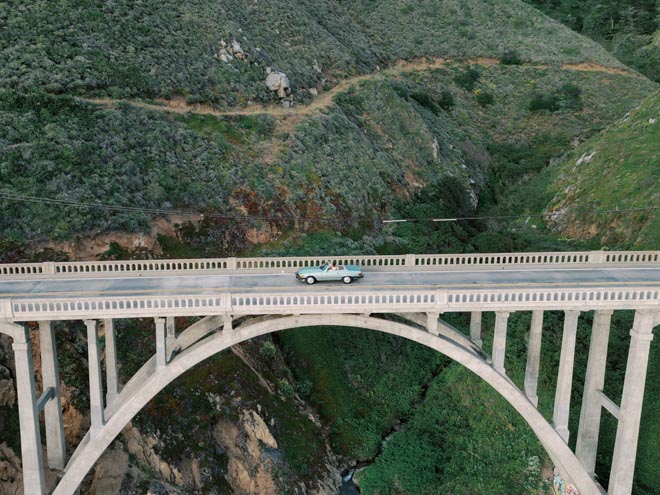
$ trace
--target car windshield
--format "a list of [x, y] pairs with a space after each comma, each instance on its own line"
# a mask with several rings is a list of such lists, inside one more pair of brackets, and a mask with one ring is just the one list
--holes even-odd
[[323, 271], [325, 271], [329, 268], [329, 264], [327, 263], [322, 263], [324, 264], [320, 265], [319, 269]]

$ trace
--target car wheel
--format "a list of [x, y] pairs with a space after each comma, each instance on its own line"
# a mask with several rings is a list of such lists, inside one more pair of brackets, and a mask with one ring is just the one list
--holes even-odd
[[346, 284], [350, 284], [352, 282], [352, 278], [349, 276], [344, 276], [342, 279], [343, 283]]
[[307, 284], [309, 285], [313, 285], [316, 281], [316, 279], [314, 277], [310, 276], [305, 279]]

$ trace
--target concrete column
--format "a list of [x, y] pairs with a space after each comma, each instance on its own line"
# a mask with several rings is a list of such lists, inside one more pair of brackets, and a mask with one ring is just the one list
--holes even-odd
[[66, 447], [64, 439], [64, 433], [62, 416], [61, 397], [57, 355], [53, 321], [40, 321], [39, 326], [43, 390], [45, 391], [49, 388], [53, 388], [53, 397], [45, 403], [44, 410], [48, 464], [51, 469], [64, 470], [66, 458]]
[[470, 331], [470, 338], [474, 344], [481, 348], [482, 346], [481, 331], [482, 317], [482, 313], [478, 311], [471, 312]]
[[439, 335], [438, 325], [439, 313], [433, 312], [428, 312], [427, 315], [427, 331], [434, 335]]
[[21, 326], [8, 323], [8, 325], [16, 326], [12, 348], [14, 353], [16, 372], [16, 382], [19, 416], [24, 494], [46, 494], [41, 441], [39, 423], [39, 413], [35, 393], [34, 369], [32, 355], [31, 343], [28, 330]]
[[175, 331], [175, 322], [174, 317], [166, 317], [167, 340], [173, 340], [176, 338]]
[[653, 336], [652, 331], [654, 324], [654, 320], [658, 315], [648, 311], [636, 311], [633, 327], [630, 333], [631, 338], [621, 403], [620, 413], [614, 449], [608, 493], [612, 495], [627, 495], [631, 493], [638, 440], [640, 422], [650, 346]]
[[555, 429], [566, 443], [568, 443], [569, 437], [568, 422], [570, 410], [570, 405], [576, 336], [578, 319], [580, 312], [575, 310], [565, 311], [561, 352], [555, 398], [554, 404], [553, 423]]
[[113, 319], [104, 319], [105, 346], [106, 381], [107, 388], [106, 397], [106, 403], [109, 405], [115, 400], [119, 393], [118, 384], [117, 354]]
[[595, 311], [584, 388], [576, 447], [576, 455], [589, 474], [594, 475], [601, 415], [601, 391], [603, 390], [607, 359], [607, 353], [612, 310], [601, 311]]
[[102, 378], [100, 357], [97, 326], [97, 320], [85, 320], [84, 322], [87, 328], [88, 352], [89, 377], [90, 393], [90, 416], [91, 420], [90, 433], [90, 437], [93, 438], [97, 435], [104, 425], [104, 410], [103, 395]]
[[165, 318], [154, 318], [156, 329], [156, 361], [157, 367], [163, 367], [167, 365], [166, 333], [165, 322]]
[[528, 345], [527, 359], [524, 382], [525, 395], [537, 408], [538, 404], [537, 388], [540, 364], [540, 354], [542, 338], [543, 310], [534, 310], [532, 315]]
[[[227, 315], [223, 315], [223, 320], [224, 322], [223, 327], [223, 331], [228, 332], [232, 331], [233, 329], [233, 317], [229, 314], [225, 314]], [[226, 296], [228, 301], [230, 298]]]
[[496, 315], [494, 335], [492, 355], [492, 360], [493, 366], [500, 374], [505, 374], [504, 362], [505, 358], [507, 325], [508, 319], [510, 312], [497, 311]]

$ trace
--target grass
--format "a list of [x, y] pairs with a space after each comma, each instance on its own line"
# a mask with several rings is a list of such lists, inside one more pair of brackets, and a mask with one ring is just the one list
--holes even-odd
[[[660, 182], [660, 142], [657, 138], [659, 124], [653, 122], [660, 113], [660, 92], [656, 92], [644, 101], [641, 106], [608, 128], [604, 132], [585, 142], [548, 173], [551, 189], [557, 192], [549, 206], [549, 211], [565, 211], [564, 215], [557, 220], [554, 226], [575, 235], [598, 238], [603, 246], [620, 246], [628, 248], [655, 249], [660, 245], [660, 217], [657, 210], [640, 211], [618, 215], [614, 212], [602, 215], [596, 212], [620, 209], [643, 209], [660, 205], [660, 192], [657, 186]], [[592, 159], [578, 163], [579, 159], [593, 154]]]

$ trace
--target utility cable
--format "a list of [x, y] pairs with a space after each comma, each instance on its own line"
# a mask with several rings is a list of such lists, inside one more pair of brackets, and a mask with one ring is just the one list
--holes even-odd
[[[244, 220], [248, 219], [274, 221], [293, 220], [317, 222], [337, 222], [338, 218], [306, 217], [286, 215], [281, 216], [239, 215], [230, 215], [218, 213], [204, 213], [196, 211], [156, 208], [148, 208], [114, 205], [51, 198], [47, 198], [0, 191], [0, 199], [17, 202], [37, 203], [84, 208], [98, 208], [112, 211], [185, 216], [205, 218], [217, 218], [229, 220]], [[449, 222], [483, 220], [509, 220], [521, 218], [546, 218], [554, 215], [563, 216], [567, 214], [557, 212], [553, 213], [540, 213], [509, 215], [496, 215], [431, 218], [379, 219], [382, 224], [433, 222]], [[580, 210], [572, 214], [616, 214], [660, 210], [660, 206], [651, 206], [653, 207]], [[351, 221], [359, 221], [372, 222], [376, 219], [351, 217], [353, 218], [342, 218], [342, 222]]]

